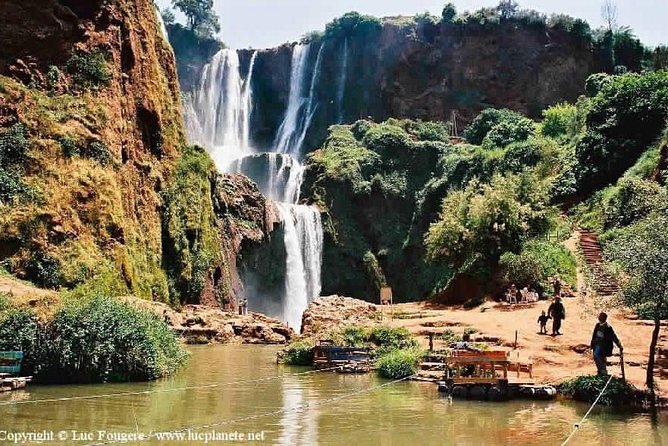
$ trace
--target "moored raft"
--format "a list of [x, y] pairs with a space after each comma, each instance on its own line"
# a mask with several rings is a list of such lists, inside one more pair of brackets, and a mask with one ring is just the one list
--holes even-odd
[[12, 391], [25, 388], [32, 379], [32, 377], [18, 377], [12, 375], [19, 375], [21, 368], [21, 363], [24, 357], [23, 352], [15, 351], [0, 351], [0, 392]]

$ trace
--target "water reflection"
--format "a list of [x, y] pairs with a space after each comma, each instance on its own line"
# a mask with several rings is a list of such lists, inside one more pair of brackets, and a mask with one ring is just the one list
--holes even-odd
[[[169, 431], [185, 427], [224, 423], [213, 429], [218, 432], [264, 432], [266, 445], [343, 445], [347, 446], [425, 444], [468, 445], [535, 445], [560, 444], [570, 433], [574, 423], [583, 416], [589, 406], [559, 402], [514, 401], [506, 403], [489, 403], [455, 400], [450, 403], [431, 384], [405, 382], [328, 403], [316, 404], [330, 398], [346, 395], [382, 383], [375, 375], [341, 375], [326, 373], [294, 375], [309, 369], [275, 366], [276, 347], [256, 346], [205, 346], [194, 348], [189, 365], [174, 377], [154, 383], [119, 384], [92, 386], [31, 386], [27, 391], [0, 395], [0, 401], [52, 398], [120, 392], [135, 392], [149, 389], [171, 391], [114, 398], [5, 406], [0, 406], [0, 430], [9, 429], [16, 431], [63, 430], [95, 431], [99, 429], [128, 432]], [[601, 445], [662, 445], [668, 438], [668, 414], [662, 413], [654, 420], [648, 414], [627, 415], [596, 408], [577, 434], [572, 444]], [[280, 379], [200, 389], [179, 390], [184, 387], [280, 376]], [[231, 420], [259, 416], [259, 418], [227, 424]], [[153, 441], [147, 444], [186, 444]], [[313, 405], [299, 410], [290, 410], [308, 403]], [[262, 415], [279, 411], [269, 416]]]

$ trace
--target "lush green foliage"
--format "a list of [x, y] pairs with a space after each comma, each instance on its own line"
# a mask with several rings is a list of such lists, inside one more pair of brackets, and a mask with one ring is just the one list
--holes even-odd
[[89, 88], [93, 88], [106, 85], [111, 81], [112, 75], [108, 68], [105, 56], [101, 51], [95, 51], [91, 52], [77, 52], [72, 55], [67, 63], [67, 70], [73, 77], [75, 85], [84, 89]]
[[556, 138], [564, 136], [574, 137], [578, 132], [578, 111], [577, 106], [565, 103], [561, 103], [553, 106], [543, 111], [543, 119], [541, 129], [541, 133], [545, 136]]
[[[608, 378], [594, 375], [580, 376], [559, 385], [558, 390], [560, 393], [576, 400], [589, 403], [593, 403], [603, 389]], [[629, 383], [619, 378], [614, 377], [601, 397], [599, 404], [603, 406], [610, 406], [627, 407], [633, 404], [636, 400], [637, 390]]]
[[379, 357], [376, 363], [379, 375], [385, 378], [392, 379], [398, 379], [408, 377], [414, 375], [417, 371], [418, 364], [424, 355], [424, 352], [416, 348], [409, 348], [411, 349], [392, 350]]
[[306, 341], [295, 341], [288, 345], [283, 354], [283, 363], [290, 365], [304, 366], [313, 364], [313, 345]]
[[502, 255], [499, 261], [503, 276], [504, 284], [509, 285], [514, 283], [520, 287], [529, 286], [539, 289], [549, 289], [548, 282], [553, 277], [558, 276], [572, 287], [575, 288], [577, 284], [577, 265], [576, 260], [570, 251], [560, 243], [543, 240], [531, 240], [524, 245], [519, 254], [507, 252]]
[[664, 210], [654, 212], [647, 217], [610, 235], [605, 246], [605, 252], [622, 270], [622, 296], [626, 305], [632, 308], [642, 317], [652, 319], [668, 319], [668, 289], [666, 285], [668, 281], [668, 234], [665, 229], [668, 224], [668, 213]]
[[27, 159], [27, 154], [29, 147], [29, 138], [25, 125], [18, 123], [10, 127], [0, 134], [0, 204], [10, 204], [19, 201], [25, 201], [37, 198], [36, 190], [35, 191], [23, 181], [23, 172]]
[[490, 147], [504, 146], [512, 142], [525, 140], [533, 131], [533, 126], [531, 121], [516, 112], [506, 109], [498, 109], [490, 108], [482, 111], [472, 122], [466, 129], [464, 133], [465, 138], [472, 144], [482, 144], [489, 135], [489, 138], [485, 146]]
[[163, 193], [164, 203], [163, 216], [164, 236], [171, 242], [165, 245], [165, 265], [172, 283], [170, 292], [173, 303], [184, 302], [189, 298], [199, 296], [204, 287], [206, 274], [220, 254], [219, 236], [216, 227], [212, 200], [211, 185], [216, 172], [212, 161], [203, 149], [196, 147], [186, 147], [178, 164], [172, 182]]
[[62, 275], [60, 262], [46, 252], [40, 249], [33, 252], [26, 266], [26, 272], [28, 276], [33, 282], [39, 286], [47, 288], [58, 288], [62, 282]]
[[517, 176], [495, 176], [488, 185], [473, 180], [464, 190], [451, 192], [444, 200], [439, 220], [431, 225], [425, 239], [428, 255], [434, 260], [443, 260], [456, 264], [477, 254], [489, 259], [496, 260], [504, 251], [517, 251], [522, 242], [532, 235], [542, 234], [549, 226], [549, 216], [546, 209], [547, 191], [545, 184], [541, 186], [538, 179], [529, 174], [524, 174]]
[[668, 72], [654, 72], [640, 75], [630, 74], [613, 77], [593, 99], [586, 121], [587, 131], [577, 145], [575, 152], [580, 190], [584, 192], [606, 184], [621, 176], [657, 138], [664, 127], [668, 113]]
[[612, 191], [613, 192], [603, 207], [606, 228], [626, 226], [644, 218], [649, 215], [652, 211], [668, 204], [668, 198], [664, 189], [657, 182], [631, 177], [621, 179]]
[[70, 383], [153, 380], [170, 374], [186, 359], [175, 336], [167, 325], [152, 313], [135, 308], [111, 298], [97, 296], [84, 301], [68, 302], [47, 321], [39, 322], [32, 311], [12, 308], [0, 313], [0, 349], [21, 350], [25, 353], [24, 373], [35, 375], [38, 382]]
[[337, 18], [326, 24], [325, 33], [325, 38], [339, 38], [356, 34], [364, 36], [379, 33], [381, 26], [381, 21], [375, 17], [358, 13], [353, 11], [347, 13], [342, 16]]

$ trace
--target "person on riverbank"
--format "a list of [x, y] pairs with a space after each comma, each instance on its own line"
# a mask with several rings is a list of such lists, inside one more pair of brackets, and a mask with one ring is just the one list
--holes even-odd
[[243, 315], [247, 315], [248, 313], [248, 299], [246, 298], [244, 298], [243, 303]]
[[547, 322], [550, 318], [547, 316], [545, 311], [542, 311], [541, 315], [538, 319], [538, 323], [540, 324], [540, 334], [547, 334]]
[[552, 336], [561, 335], [561, 332], [560, 332], [562, 320], [564, 320], [566, 316], [565, 307], [561, 301], [561, 297], [558, 295], [554, 297], [554, 302], [550, 305], [548, 309], [547, 316], [553, 319], [552, 330]]
[[612, 356], [613, 347], [613, 343], [617, 345], [621, 354], [623, 351], [623, 347], [612, 327], [607, 322], [607, 313], [601, 312], [598, 317], [598, 322], [595, 326], [592, 336], [591, 344], [590, 344], [593, 354], [594, 361], [597, 366], [597, 376], [608, 376], [607, 369], [607, 357]]

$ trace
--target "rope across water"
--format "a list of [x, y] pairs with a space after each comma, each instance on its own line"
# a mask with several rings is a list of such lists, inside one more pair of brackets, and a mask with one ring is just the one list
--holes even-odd
[[569, 442], [578, 431], [579, 429], [598, 402], [607, 388], [612, 379], [612, 375], [611, 375], [603, 388], [589, 409], [580, 421], [580, 422], [575, 424], [572, 432], [571, 433], [562, 444], [561, 446], [566, 446]]
[[326, 371], [334, 370], [339, 367], [332, 367], [318, 370], [313, 370], [291, 374], [286, 374], [256, 379], [235, 381], [223, 383], [213, 383], [211, 384], [173, 388], [126, 392], [111, 393], [105, 394], [76, 396], [72, 397], [50, 398], [31, 400], [0, 402], [0, 407], [7, 406], [48, 403], [63, 402], [79, 400], [87, 400], [111, 398], [140, 395], [146, 395], [160, 393], [165, 393], [194, 390], [216, 388], [241, 384], [247, 384], [280, 379], [285, 377], [305, 375]]

